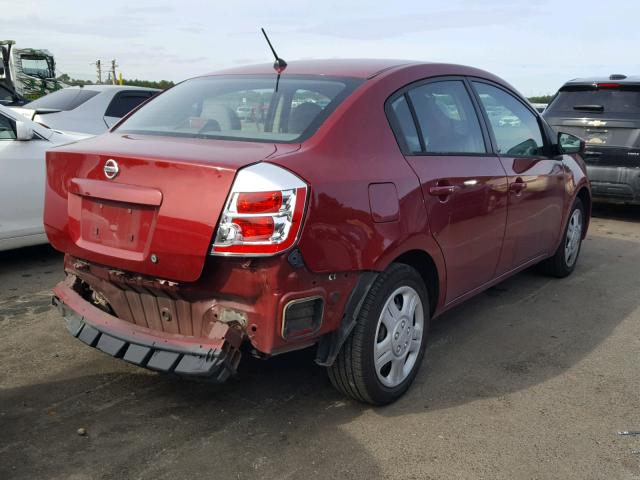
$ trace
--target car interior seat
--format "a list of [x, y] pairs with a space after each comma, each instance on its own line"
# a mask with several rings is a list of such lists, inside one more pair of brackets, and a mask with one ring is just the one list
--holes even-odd
[[436, 104], [434, 99], [429, 95], [419, 94], [411, 97], [413, 102], [417, 117], [424, 134], [425, 146], [427, 152], [440, 152], [455, 151], [456, 141], [456, 136], [452, 121]]
[[304, 102], [293, 109], [289, 119], [288, 132], [291, 133], [301, 133], [306, 129], [322, 110], [322, 107], [313, 102]]
[[224, 105], [215, 104], [207, 106], [206, 111], [202, 115], [217, 122], [221, 131], [236, 130], [241, 130], [241, 122], [236, 112], [232, 109]]

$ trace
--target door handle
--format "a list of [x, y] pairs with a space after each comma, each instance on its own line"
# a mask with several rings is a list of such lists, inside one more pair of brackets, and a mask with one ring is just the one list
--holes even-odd
[[509, 189], [517, 194], [521, 193], [521, 192], [527, 188], [527, 183], [525, 182], [521, 179], [517, 179], [516, 181], [510, 184]]
[[433, 196], [444, 197], [451, 195], [460, 189], [460, 187], [455, 185], [439, 185], [435, 186], [431, 186], [429, 190], [429, 194]]

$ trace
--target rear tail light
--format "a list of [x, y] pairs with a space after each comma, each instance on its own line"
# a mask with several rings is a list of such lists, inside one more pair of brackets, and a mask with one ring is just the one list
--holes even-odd
[[217, 229], [211, 252], [214, 255], [233, 255], [250, 256], [273, 255], [284, 251], [291, 247], [297, 239], [303, 218], [307, 193], [307, 184], [287, 170], [269, 163], [258, 163], [239, 171], [230, 192]]

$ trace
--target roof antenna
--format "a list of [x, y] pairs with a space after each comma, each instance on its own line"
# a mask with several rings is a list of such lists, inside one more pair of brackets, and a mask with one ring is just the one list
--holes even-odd
[[278, 56], [274, 48], [271, 43], [269, 38], [264, 28], [260, 28], [275, 58], [275, 63], [274, 61], [273, 67], [277, 74], [277, 79], [275, 91], [277, 92], [281, 73], [286, 69], [287, 65], [286, 61]]

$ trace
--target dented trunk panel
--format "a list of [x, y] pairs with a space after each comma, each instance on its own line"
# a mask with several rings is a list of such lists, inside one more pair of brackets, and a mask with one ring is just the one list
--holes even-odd
[[[200, 276], [220, 214], [238, 169], [264, 159], [276, 151], [274, 144], [233, 142], [219, 140], [130, 135], [107, 134], [100, 137], [48, 152], [44, 223], [49, 240], [55, 248], [80, 258], [111, 267], [177, 281], [195, 281]], [[118, 163], [118, 173], [110, 180], [105, 173], [105, 163], [111, 159]]]

